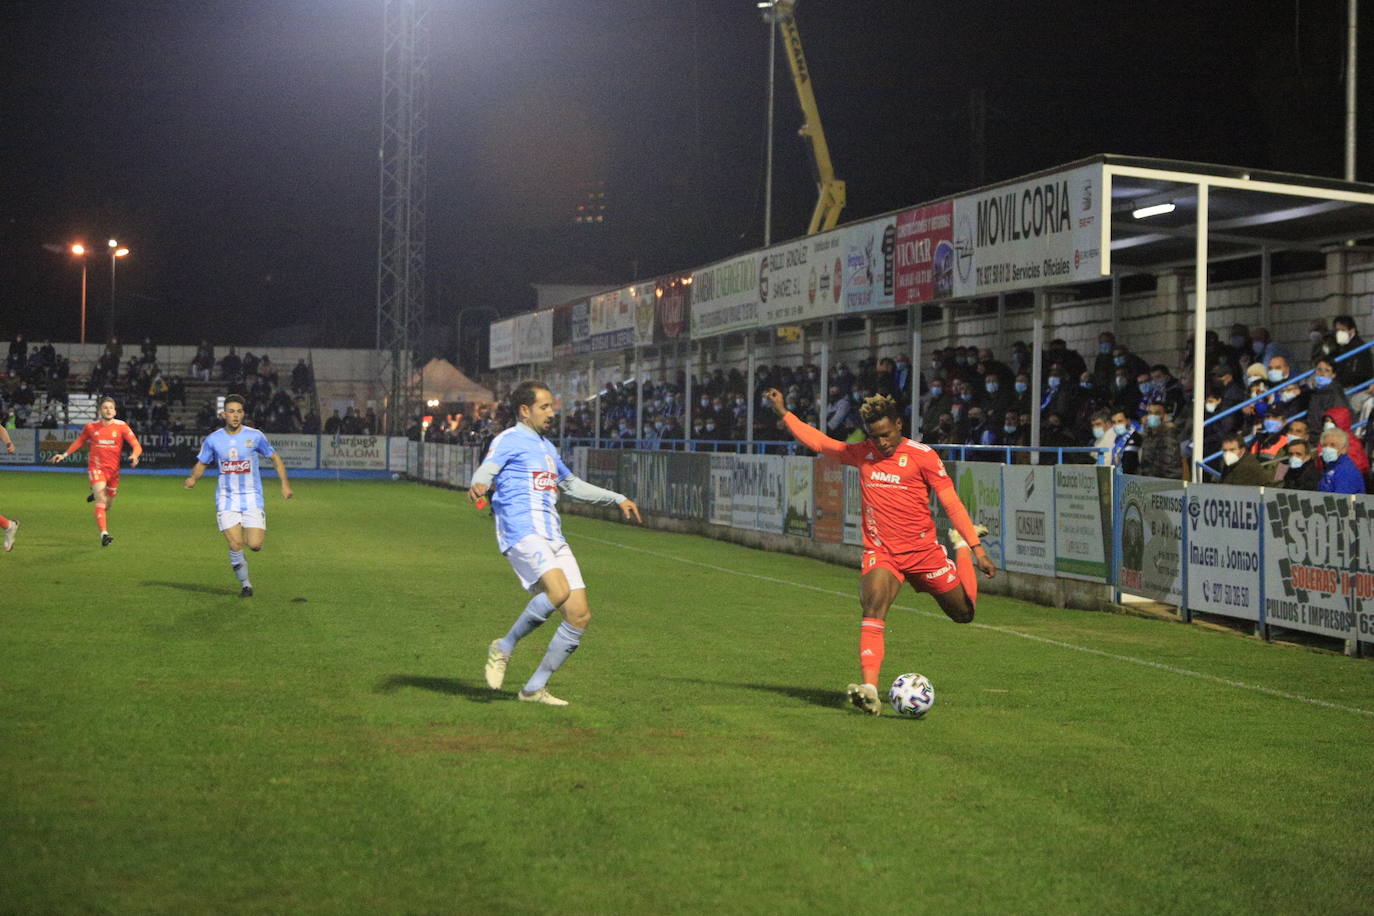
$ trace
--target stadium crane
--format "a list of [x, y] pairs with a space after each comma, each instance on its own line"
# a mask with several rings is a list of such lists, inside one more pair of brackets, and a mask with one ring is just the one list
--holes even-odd
[[845, 182], [836, 177], [822, 125], [795, 17], [795, 11], [798, 0], [773, 0], [759, 4], [766, 20], [776, 24], [782, 33], [795, 88], [803, 115], [803, 124], [797, 132], [809, 142], [810, 162], [818, 191], [818, 199], [806, 234], [810, 235], [836, 227], [846, 202]]
[[380, 179], [376, 348], [379, 352], [380, 381], [387, 393], [383, 424], [388, 434], [400, 433], [418, 402], [419, 394], [412, 363], [415, 349], [421, 340], [425, 301], [427, 162], [429, 70], [429, 0], [384, 0], [384, 59], [381, 144], [379, 149]]

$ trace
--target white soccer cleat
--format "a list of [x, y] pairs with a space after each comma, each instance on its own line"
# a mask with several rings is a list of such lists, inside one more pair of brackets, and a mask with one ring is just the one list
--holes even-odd
[[[952, 545], [956, 550], [962, 547], [966, 547], [967, 543], [961, 534], [954, 527], [948, 528], [948, 535]], [[974, 525], [974, 530], [980, 539], [988, 534], [989, 530], [986, 525]]]
[[4, 551], [11, 551], [19, 528], [19, 522], [12, 519], [9, 526], [5, 531], [3, 546]]
[[531, 694], [526, 694], [523, 689], [517, 693], [517, 697], [521, 701], [553, 706], [569, 706], [568, 701], [556, 697], [550, 694], [546, 688], [542, 688]]
[[487, 685], [494, 690], [499, 689], [503, 683], [510, 654], [500, 650], [499, 646], [500, 640], [495, 640], [490, 644], [484, 672]]
[[854, 707], [867, 714], [876, 716], [881, 714], [882, 704], [875, 686], [868, 684], [849, 684], [846, 690], [848, 700]]

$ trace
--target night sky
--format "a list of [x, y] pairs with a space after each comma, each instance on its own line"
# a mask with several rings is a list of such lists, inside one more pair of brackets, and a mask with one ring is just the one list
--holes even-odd
[[[101, 337], [109, 301], [109, 236], [133, 249], [118, 269], [119, 329], [123, 337], [371, 347], [375, 328], [383, 0], [10, 0], [0, 13], [4, 90], [1, 114], [0, 336], [77, 338], [80, 271], [70, 256], [44, 249], [81, 239], [92, 245], [89, 335]], [[761, 244], [768, 31], [750, 0], [432, 0], [428, 318], [441, 353], [454, 341], [444, 330], [463, 306], [489, 306], [509, 315], [533, 307], [533, 281], [619, 283], [705, 262]], [[846, 222], [1104, 151], [1335, 176], [1342, 170], [1345, 0], [1257, 0], [1243, 4], [1075, 2], [935, 4], [921, 0], [800, 0], [798, 19], [836, 169], [849, 186]], [[779, 44], [773, 239], [802, 235], [815, 199], [794, 95]], [[608, 197], [609, 223], [591, 231], [570, 224], [577, 193], [601, 183]], [[970, 98], [978, 90], [987, 100], [985, 173], [971, 156]], [[1362, 101], [1374, 99], [1374, 15], [1362, 22]], [[1361, 128], [1361, 179], [1374, 178], [1374, 122]]]

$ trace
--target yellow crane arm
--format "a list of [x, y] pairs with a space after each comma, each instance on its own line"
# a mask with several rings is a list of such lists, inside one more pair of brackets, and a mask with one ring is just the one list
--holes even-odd
[[818, 191], [818, 197], [808, 230], [809, 235], [837, 226], [846, 198], [845, 183], [835, 176], [794, 14], [796, 0], [777, 0], [774, 9], [781, 30], [794, 83], [803, 116], [803, 123], [798, 133], [809, 141], [811, 152], [811, 162]]

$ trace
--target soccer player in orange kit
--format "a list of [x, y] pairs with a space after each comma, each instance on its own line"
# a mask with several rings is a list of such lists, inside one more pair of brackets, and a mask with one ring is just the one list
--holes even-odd
[[[3, 548], [6, 552], [12, 550], [19, 525], [18, 521], [0, 515], [0, 530], [4, 531]], [[12, 454], [16, 451], [13, 442], [6, 429], [0, 425], [0, 444], [4, 445], [8, 453]]]
[[[864, 550], [861, 561], [860, 601], [862, 610], [860, 653], [861, 683], [848, 685], [847, 698], [857, 709], [878, 716], [882, 705], [877, 686], [884, 650], [885, 617], [905, 580], [917, 591], [929, 592], [947, 616], [959, 624], [973, 621], [977, 592], [974, 564], [990, 579], [997, 571], [978, 539], [985, 530], [973, 524], [937, 454], [927, 446], [903, 437], [899, 406], [885, 394], [866, 398], [859, 409], [867, 441], [849, 444], [828, 437], [786, 410], [783, 394], [771, 388], [763, 394], [795, 439], [808, 448], [860, 469]], [[954, 525], [949, 534], [956, 550], [953, 562], [939, 542], [929, 508], [932, 491]]]
[[88, 473], [95, 518], [100, 531], [101, 547], [108, 546], [113, 540], [107, 529], [107, 510], [117, 495], [122, 450], [125, 443], [131, 447], [130, 466], [137, 467], [143, 450], [127, 423], [114, 417], [118, 409], [113, 398], [107, 396], [100, 399], [98, 406], [99, 421], [86, 425], [79, 436], [65, 452], [53, 456], [50, 463], [57, 464], [77, 451], [85, 444], [89, 443]]

